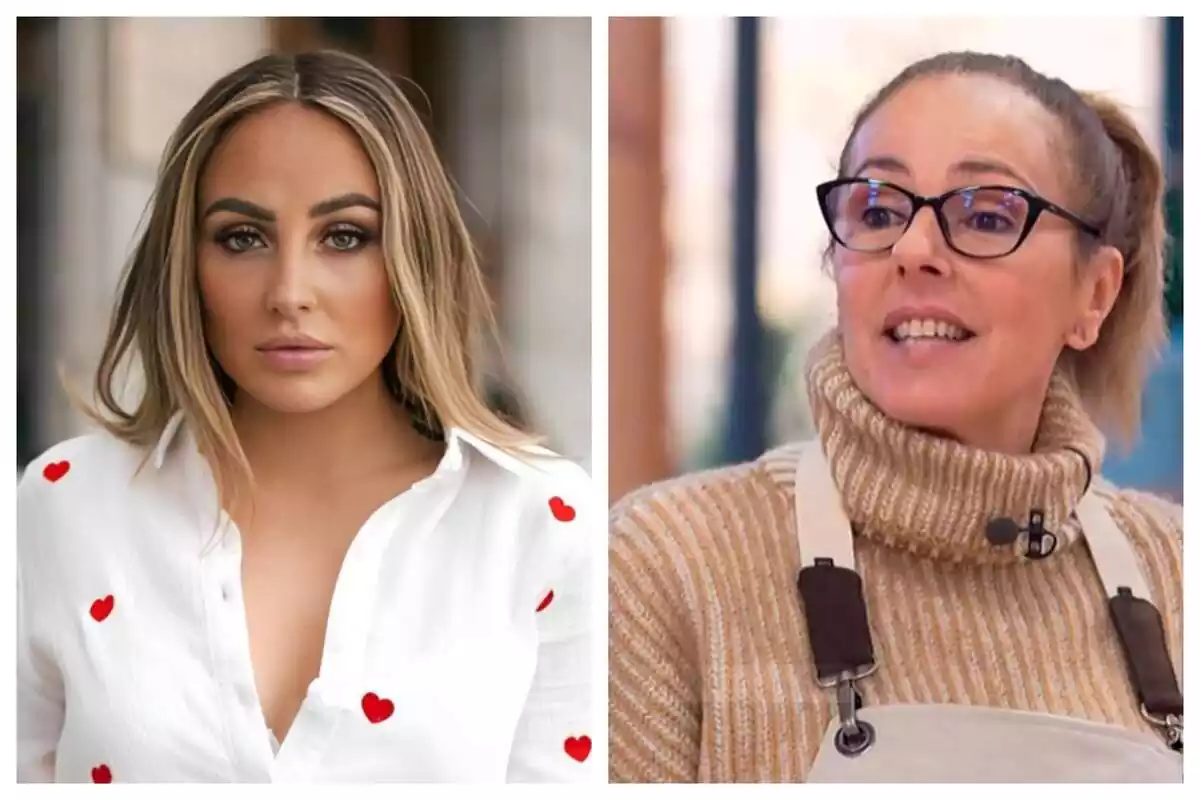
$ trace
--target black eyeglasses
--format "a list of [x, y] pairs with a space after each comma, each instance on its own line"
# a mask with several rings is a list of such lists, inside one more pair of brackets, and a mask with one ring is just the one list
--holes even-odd
[[1102, 236], [1097, 228], [1069, 211], [1030, 192], [1010, 186], [973, 186], [956, 189], [935, 197], [923, 197], [886, 181], [864, 178], [845, 178], [820, 184], [816, 190], [823, 217], [835, 241], [848, 249], [860, 252], [883, 252], [891, 249], [910, 227], [918, 211], [925, 206], [932, 208], [948, 246], [961, 255], [978, 259], [1000, 258], [1016, 251], [1026, 239], [1042, 212], [1049, 212], [1067, 220], [1094, 237]]

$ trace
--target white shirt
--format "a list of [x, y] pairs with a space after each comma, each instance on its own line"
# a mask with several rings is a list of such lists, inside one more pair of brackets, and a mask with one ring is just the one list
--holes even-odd
[[591, 484], [581, 468], [541, 450], [527, 463], [461, 430], [447, 431], [447, 450], [434, 474], [377, 509], [355, 536], [341, 568], [331, 604], [320, 670], [282, 743], [275, 743], [258, 704], [242, 600], [240, 538], [218, 507], [212, 474], [178, 414], [150, 456], [105, 434], [86, 435], [55, 446], [27, 468], [18, 488], [18, 779], [22, 782], [434, 782], [603, 781], [597, 756], [589, 753], [595, 686], [590, 673], [589, 538], [600, 534], [592, 519]]

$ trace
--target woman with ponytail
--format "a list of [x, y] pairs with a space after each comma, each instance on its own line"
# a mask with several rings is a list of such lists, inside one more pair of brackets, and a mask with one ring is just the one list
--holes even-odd
[[1116, 104], [1039, 73], [1015, 57], [947, 52], [911, 65], [878, 92], [855, 118], [833, 179], [816, 188], [817, 207], [831, 234], [826, 258], [837, 289], [838, 323], [809, 354], [806, 382], [818, 437], [768, 452], [755, 461], [641, 489], [613, 511], [610, 578], [610, 776], [618, 781], [1051, 782], [1181, 782], [1182, 516], [1180, 507], [1148, 494], [1114, 487], [1100, 476], [1107, 437], [1127, 444], [1138, 435], [1143, 380], [1164, 339], [1162, 170], [1134, 123]]

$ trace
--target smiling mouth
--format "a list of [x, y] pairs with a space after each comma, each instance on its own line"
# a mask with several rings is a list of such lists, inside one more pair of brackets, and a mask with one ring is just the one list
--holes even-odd
[[922, 319], [905, 321], [884, 331], [884, 335], [894, 343], [903, 344], [921, 342], [930, 342], [963, 343], [975, 338], [976, 334], [970, 330], [942, 320]]

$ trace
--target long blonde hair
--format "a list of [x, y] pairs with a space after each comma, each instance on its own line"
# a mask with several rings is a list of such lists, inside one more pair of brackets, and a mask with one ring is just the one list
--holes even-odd
[[[388, 76], [364, 60], [332, 50], [293, 55], [268, 54], [219, 79], [183, 118], [165, 148], [147, 218], [121, 280], [118, 299], [95, 377], [96, 406], [85, 412], [117, 438], [143, 448], [153, 446], [176, 411], [182, 411], [201, 451], [213, 466], [222, 497], [252, 484], [253, 478], [230, 416], [231, 385], [206, 345], [196, 267], [197, 183], [215, 146], [235, 123], [253, 111], [278, 103], [301, 103], [339, 118], [357, 134], [373, 164], [381, 191], [383, 248], [391, 293], [403, 320], [394, 345], [381, 366], [385, 383], [394, 398], [412, 411], [415, 421], [435, 431], [457, 426], [515, 453], [538, 441], [491, 411], [480, 393], [477, 350], [483, 333], [497, 334], [485, 280], [453, 190], [429, 136], [409, 100]], [[138, 357], [145, 386], [131, 412], [117, 400], [117, 374]]]

